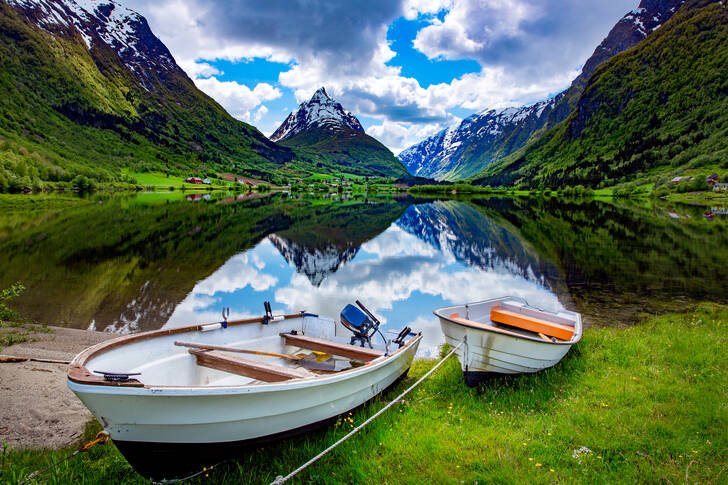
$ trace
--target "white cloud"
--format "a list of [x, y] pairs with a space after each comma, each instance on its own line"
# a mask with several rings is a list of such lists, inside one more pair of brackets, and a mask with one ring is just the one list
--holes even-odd
[[224, 74], [223, 72], [206, 62], [191, 62], [186, 60], [178, 62], [180, 66], [192, 79], [201, 78], [206, 78], [212, 76], [219, 76]]
[[[251, 121], [251, 111], [263, 102], [273, 100], [279, 98], [282, 94], [280, 90], [266, 83], [259, 83], [252, 90], [246, 86], [233, 81], [221, 81], [213, 76], [208, 78], [201, 78], [195, 79], [195, 83], [199, 89], [203, 91], [217, 101], [233, 116], [244, 121]], [[262, 106], [258, 111], [264, 109], [263, 115], [268, 110]]]
[[454, 0], [405, 0], [403, 8], [405, 18], [412, 20], [416, 19], [420, 15], [435, 14], [442, 11], [451, 9], [454, 2]]
[[264, 115], [268, 113], [268, 109], [265, 105], [261, 105], [255, 113], [253, 117], [253, 121], [257, 122], [261, 120]]
[[245, 288], [248, 286], [259, 292], [264, 291], [276, 285], [278, 280], [273, 276], [260, 272], [256, 267], [256, 260], [250, 261], [246, 252], [231, 258], [222, 266], [209, 277], [195, 285], [192, 295], [204, 295], [213, 296], [219, 292], [231, 293], [237, 290]]
[[[383, 123], [369, 129], [395, 151], [414, 140], [418, 130], [434, 131], [453, 123], [452, 108], [476, 111], [535, 102], [568, 86], [580, 66], [623, 13], [635, 7], [637, 0], [592, 1], [574, 0], [379, 0], [367, 2], [271, 0], [262, 5], [246, 0], [160, 0], [155, 2], [127, 0], [127, 4], [147, 17], [153, 29], [198, 85], [240, 120], [260, 121], [265, 114], [258, 105], [282, 95], [276, 87], [263, 83], [252, 89], [237, 83], [219, 81], [219, 71], [203, 59], [241, 60], [259, 58], [292, 64], [291, 68], [279, 76], [279, 85], [293, 89], [298, 102], [308, 99], [322, 84], [347, 109], [358, 115], [379, 119]], [[423, 87], [414, 79], [403, 76], [400, 67], [386, 65], [393, 57], [386, 30], [397, 17], [414, 18], [430, 16], [430, 24], [419, 31], [413, 46], [432, 59], [474, 59], [480, 63], [482, 72], [467, 74], [450, 82]], [[431, 15], [446, 12], [442, 20]]]

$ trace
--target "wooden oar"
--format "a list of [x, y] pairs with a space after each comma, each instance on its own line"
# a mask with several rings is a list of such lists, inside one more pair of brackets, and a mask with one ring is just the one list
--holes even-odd
[[244, 349], [234, 347], [220, 346], [186, 342], [176, 341], [173, 345], [204, 350], [214, 350], [250, 354], [269, 356], [282, 358], [299, 361], [304, 357], [293, 355], [259, 351], [256, 350]]

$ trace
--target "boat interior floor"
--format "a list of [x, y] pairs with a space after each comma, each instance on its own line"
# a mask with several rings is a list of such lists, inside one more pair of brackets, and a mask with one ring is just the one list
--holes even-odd
[[[326, 339], [312, 337], [294, 333], [280, 333], [286, 354], [267, 353], [261, 350], [248, 350], [230, 347], [198, 345], [178, 342], [175, 344], [192, 348], [187, 351], [194, 356], [198, 366], [252, 379], [248, 385], [256, 385], [264, 383], [281, 382], [296, 379], [303, 379], [340, 372], [357, 367], [385, 355], [383, 350], [361, 347]], [[240, 352], [267, 356], [265, 361], [253, 356], [249, 359], [233, 352]], [[270, 359], [280, 359], [279, 363], [271, 363]]]

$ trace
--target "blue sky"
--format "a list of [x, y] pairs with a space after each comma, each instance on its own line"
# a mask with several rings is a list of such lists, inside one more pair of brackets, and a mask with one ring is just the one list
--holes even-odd
[[397, 152], [477, 111], [536, 102], [567, 87], [610, 28], [627, 12], [637, 7], [638, 0], [370, 0], [366, 2], [324, 0], [118, 0], [147, 17], [153, 31], [169, 47], [176, 60], [201, 89], [221, 103], [233, 116], [254, 125], [269, 136], [289, 113], [321, 87], [360, 119], [367, 132]]

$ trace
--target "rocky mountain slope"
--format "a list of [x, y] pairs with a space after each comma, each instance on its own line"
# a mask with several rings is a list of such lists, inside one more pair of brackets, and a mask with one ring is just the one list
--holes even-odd
[[408, 174], [402, 163], [384, 145], [365, 133], [358, 119], [330, 97], [323, 87], [316, 91], [310, 100], [301, 104], [296, 111], [290, 113], [284, 122], [271, 136], [272, 140], [295, 151], [298, 165], [308, 169], [333, 172], [341, 171], [354, 174], [402, 177]]
[[501, 110], [485, 110], [466, 119], [458, 126], [447, 129], [401, 152], [398, 156], [411, 174], [443, 180], [460, 180], [481, 171], [489, 165], [523, 147], [533, 135], [564, 120], [573, 109], [587, 82], [602, 62], [636, 45], [667, 21], [684, 2], [684, 0], [642, 0], [638, 8], [628, 13], [615, 25], [586, 62], [581, 72], [568, 89], [548, 100], [518, 108], [508, 108]]
[[344, 110], [341, 104], [330, 98], [323, 87], [317, 90], [309, 101], [300, 105], [294, 112], [290, 113], [284, 122], [270, 137], [272, 141], [282, 141], [292, 137], [310, 128], [322, 128], [334, 133], [341, 131], [352, 130], [363, 134], [364, 130], [357, 118], [351, 113]]
[[483, 215], [469, 205], [450, 200], [410, 206], [396, 223], [400, 228], [441, 251], [451, 254], [455, 260], [465, 265], [507, 275], [517, 275], [530, 282], [552, 289], [560, 285], [563, 277], [557, 267], [544, 259], [523, 244], [517, 236]]
[[398, 157], [412, 175], [434, 178], [438, 180], [458, 180], [474, 174], [482, 169], [483, 163], [474, 161], [489, 160], [497, 160], [521, 147], [535, 131], [544, 125], [550, 112], [558, 98], [553, 99], [518, 108], [507, 108], [499, 110], [486, 110], [465, 119], [459, 125], [440, 132], [400, 153]]
[[10, 0], [0, 2], [0, 116], [0, 186], [29, 184], [34, 181], [68, 180], [80, 174], [102, 181], [118, 180], [121, 167], [181, 172], [200, 167], [256, 173], [270, 171], [292, 159], [291, 151], [274, 144], [253, 127], [232, 118], [220, 105], [200, 91], [176, 63], [169, 51], [153, 33], [143, 17], [111, 0]]
[[587, 84], [568, 118], [519, 151], [489, 167], [471, 179], [478, 184], [558, 187], [580, 185], [602, 187], [642, 180], [654, 182], [688, 171], [722, 171], [728, 168], [728, 52], [728, 12], [724, 1], [690, 0], [667, 22], [638, 45], [600, 65]]

